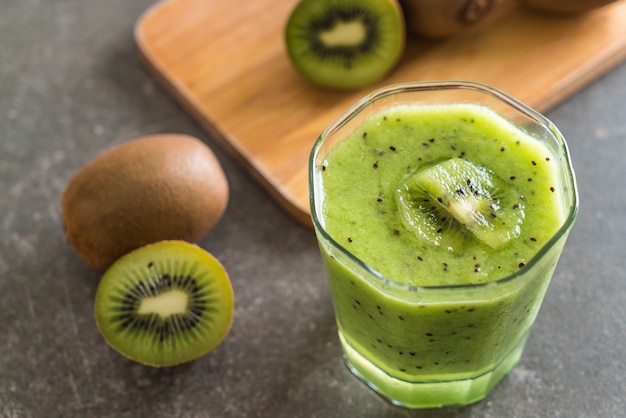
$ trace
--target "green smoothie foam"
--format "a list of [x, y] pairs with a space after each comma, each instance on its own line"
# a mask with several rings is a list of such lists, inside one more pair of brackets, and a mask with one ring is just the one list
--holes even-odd
[[[544, 145], [487, 108], [468, 104], [449, 105], [402, 105], [389, 108], [369, 119], [325, 156], [319, 167], [323, 190], [322, 223], [329, 236], [359, 261], [343, 257], [326, 244], [320, 246], [327, 271], [341, 338], [348, 361], [388, 398], [403, 399], [403, 390], [412, 390], [394, 382], [385, 390], [389, 378], [404, 382], [456, 381], [484, 376], [484, 380], [466, 395], [467, 402], [479, 399], [515, 365], [536, 315], [565, 239], [553, 245], [534, 267], [535, 272], [522, 280], [500, 280], [506, 277], [524, 274], [527, 265], [564, 224], [567, 208], [562, 205], [564, 188], [558, 175], [557, 157]], [[456, 209], [456, 203], [434, 202], [445, 187], [434, 185], [440, 179], [437, 168], [469, 170], [472, 178], [488, 177], [490, 201], [485, 204], [475, 199], [459, 200], [470, 209]], [[450, 218], [429, 232], [415, 226], [413, 210], [422, 210], [420, 215]], [[481, 210], [497, 230], [471, 228], [480, 221], [468, 221], [475, 210]], [[450, 195], [465, 196], [476, 193], [467, 175], [466, 186], [452, 187]], [[358, 270], [362, 268], [366, 264], [380, 280], [372, 280]], [[446, 393], [434, 396], [433, 406], [445, 403]], [[450, 238], [438, 239], [446, 230], [451, 230]], [[425, 210], [420, 203], [423, 195], [423, 201], [433, 201]]]

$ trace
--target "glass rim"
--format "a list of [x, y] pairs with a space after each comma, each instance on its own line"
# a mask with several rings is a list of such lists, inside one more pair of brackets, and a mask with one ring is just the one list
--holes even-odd
[[[536, 265], [543, 256], [551, 250], [564, 235], [568, 233], [575, 221], [579, 208], [579, 201], [575, 174], [573, 170], [569, 149], [562, 133], [549, 119], [522, 102], [501, 90], [483, 83], [473, 81], [453, 80], [410, 82], [392, 84], [375, 90], [362, 97], [332, 122], [318, 137], [313, 145], [308, 161], [309, 201], [312, 221], [315, 231], [334, 248], [358, 266], [366, 271], [373, 277], [380, 281], [386, 287], [391, 286], [400, 291], [432, 291], [449, 289], [454, 290], [474, 289], [514, 282], [518, 277], [523, 276]], [[451, 285], [415, 285], [395, 280], [382, 274], [338, 243], [326, 230], [320, 219], [320, 215], [316, 209], [315, 164], [320, 148], [330, 134], [340, 129], [369, 104], [380, 99], [393, 94], [435, 90], [462, 90], [464, 89], [488, 94], [522, 113], [550, 131], [557, 140], [563, 161], [567, 169], [568, 192], [571, 198], [571, 204], [566, 218], [561, 226], [545, 244], [516, 272], [496, 280], [480, 283], [459, 284]]]

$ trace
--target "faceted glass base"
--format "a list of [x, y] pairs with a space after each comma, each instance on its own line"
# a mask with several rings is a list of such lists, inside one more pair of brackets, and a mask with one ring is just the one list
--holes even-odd
[[340, 340], [342, 345], [344, 358], [350, 371], [375, 391], [395, 405], [410, 408], [432, 408], [455, 405], [467, 405], [483, 399], [497, 384], [504, 377], [510, 372], [520, 359], [526, 341], [526, 337], [522, 339], [500, 363], [492, 370], [469, 379], [420, 382], [409, 382], [393, 377], [373, 364], [349, 345], [343, 336], [339, 333]]

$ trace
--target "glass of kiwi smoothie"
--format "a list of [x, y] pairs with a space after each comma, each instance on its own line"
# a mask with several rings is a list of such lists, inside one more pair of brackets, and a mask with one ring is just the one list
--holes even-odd
[[395, 404], [414, 409], [469, 404], [484, 398], [518, 361], [578, 210], [576, 186], [567, 146], [557, 128], [542, 115], [497, 89], [473, 82], [442, 81], [393, 85], [376, 91], [363, 98], [328, 127], [317, 140], [311, 153], [309, 168], [311, 215], [329, 284], [344, 357], [350, 370], [378, 393]]

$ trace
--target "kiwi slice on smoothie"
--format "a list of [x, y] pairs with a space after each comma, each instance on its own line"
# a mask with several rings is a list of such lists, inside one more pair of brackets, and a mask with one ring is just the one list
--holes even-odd
[[465, 240], [475, 238], [492, 248], [501, 247], [511, 240], [519, 236], [524, 217], [524, 198], [513, 188], [488, 169], [460, 158], [452, 158], [420, 169], [407, 178], [397, 191], [396, 197], [404, 226], [423, 239], [453, 251], [462, 251]]
[[301, 0], [290, 14], [285, 31], [285, 37], [288, 56], [299, 73], [307, 79], [318, 85], [334, 89], [351, 89], [361, 87], [379, 80], [394, 68], [403, 53], [405, 44], [405, 28], [403, 14], [397, 0]]
[[172, 366], [185, 363], [207, 354], [219, 345], [227, 335], [233, 321], [234, 296], [229, 277], [221, 263], [209, 253], [196, 245], [182, 241], [162, 241], [139, 248], [120, 258], [104, 273], [96, 293], [95, 311], [98, 328], [109, 345], [122, 355], [141, 364], [157, 367]]

